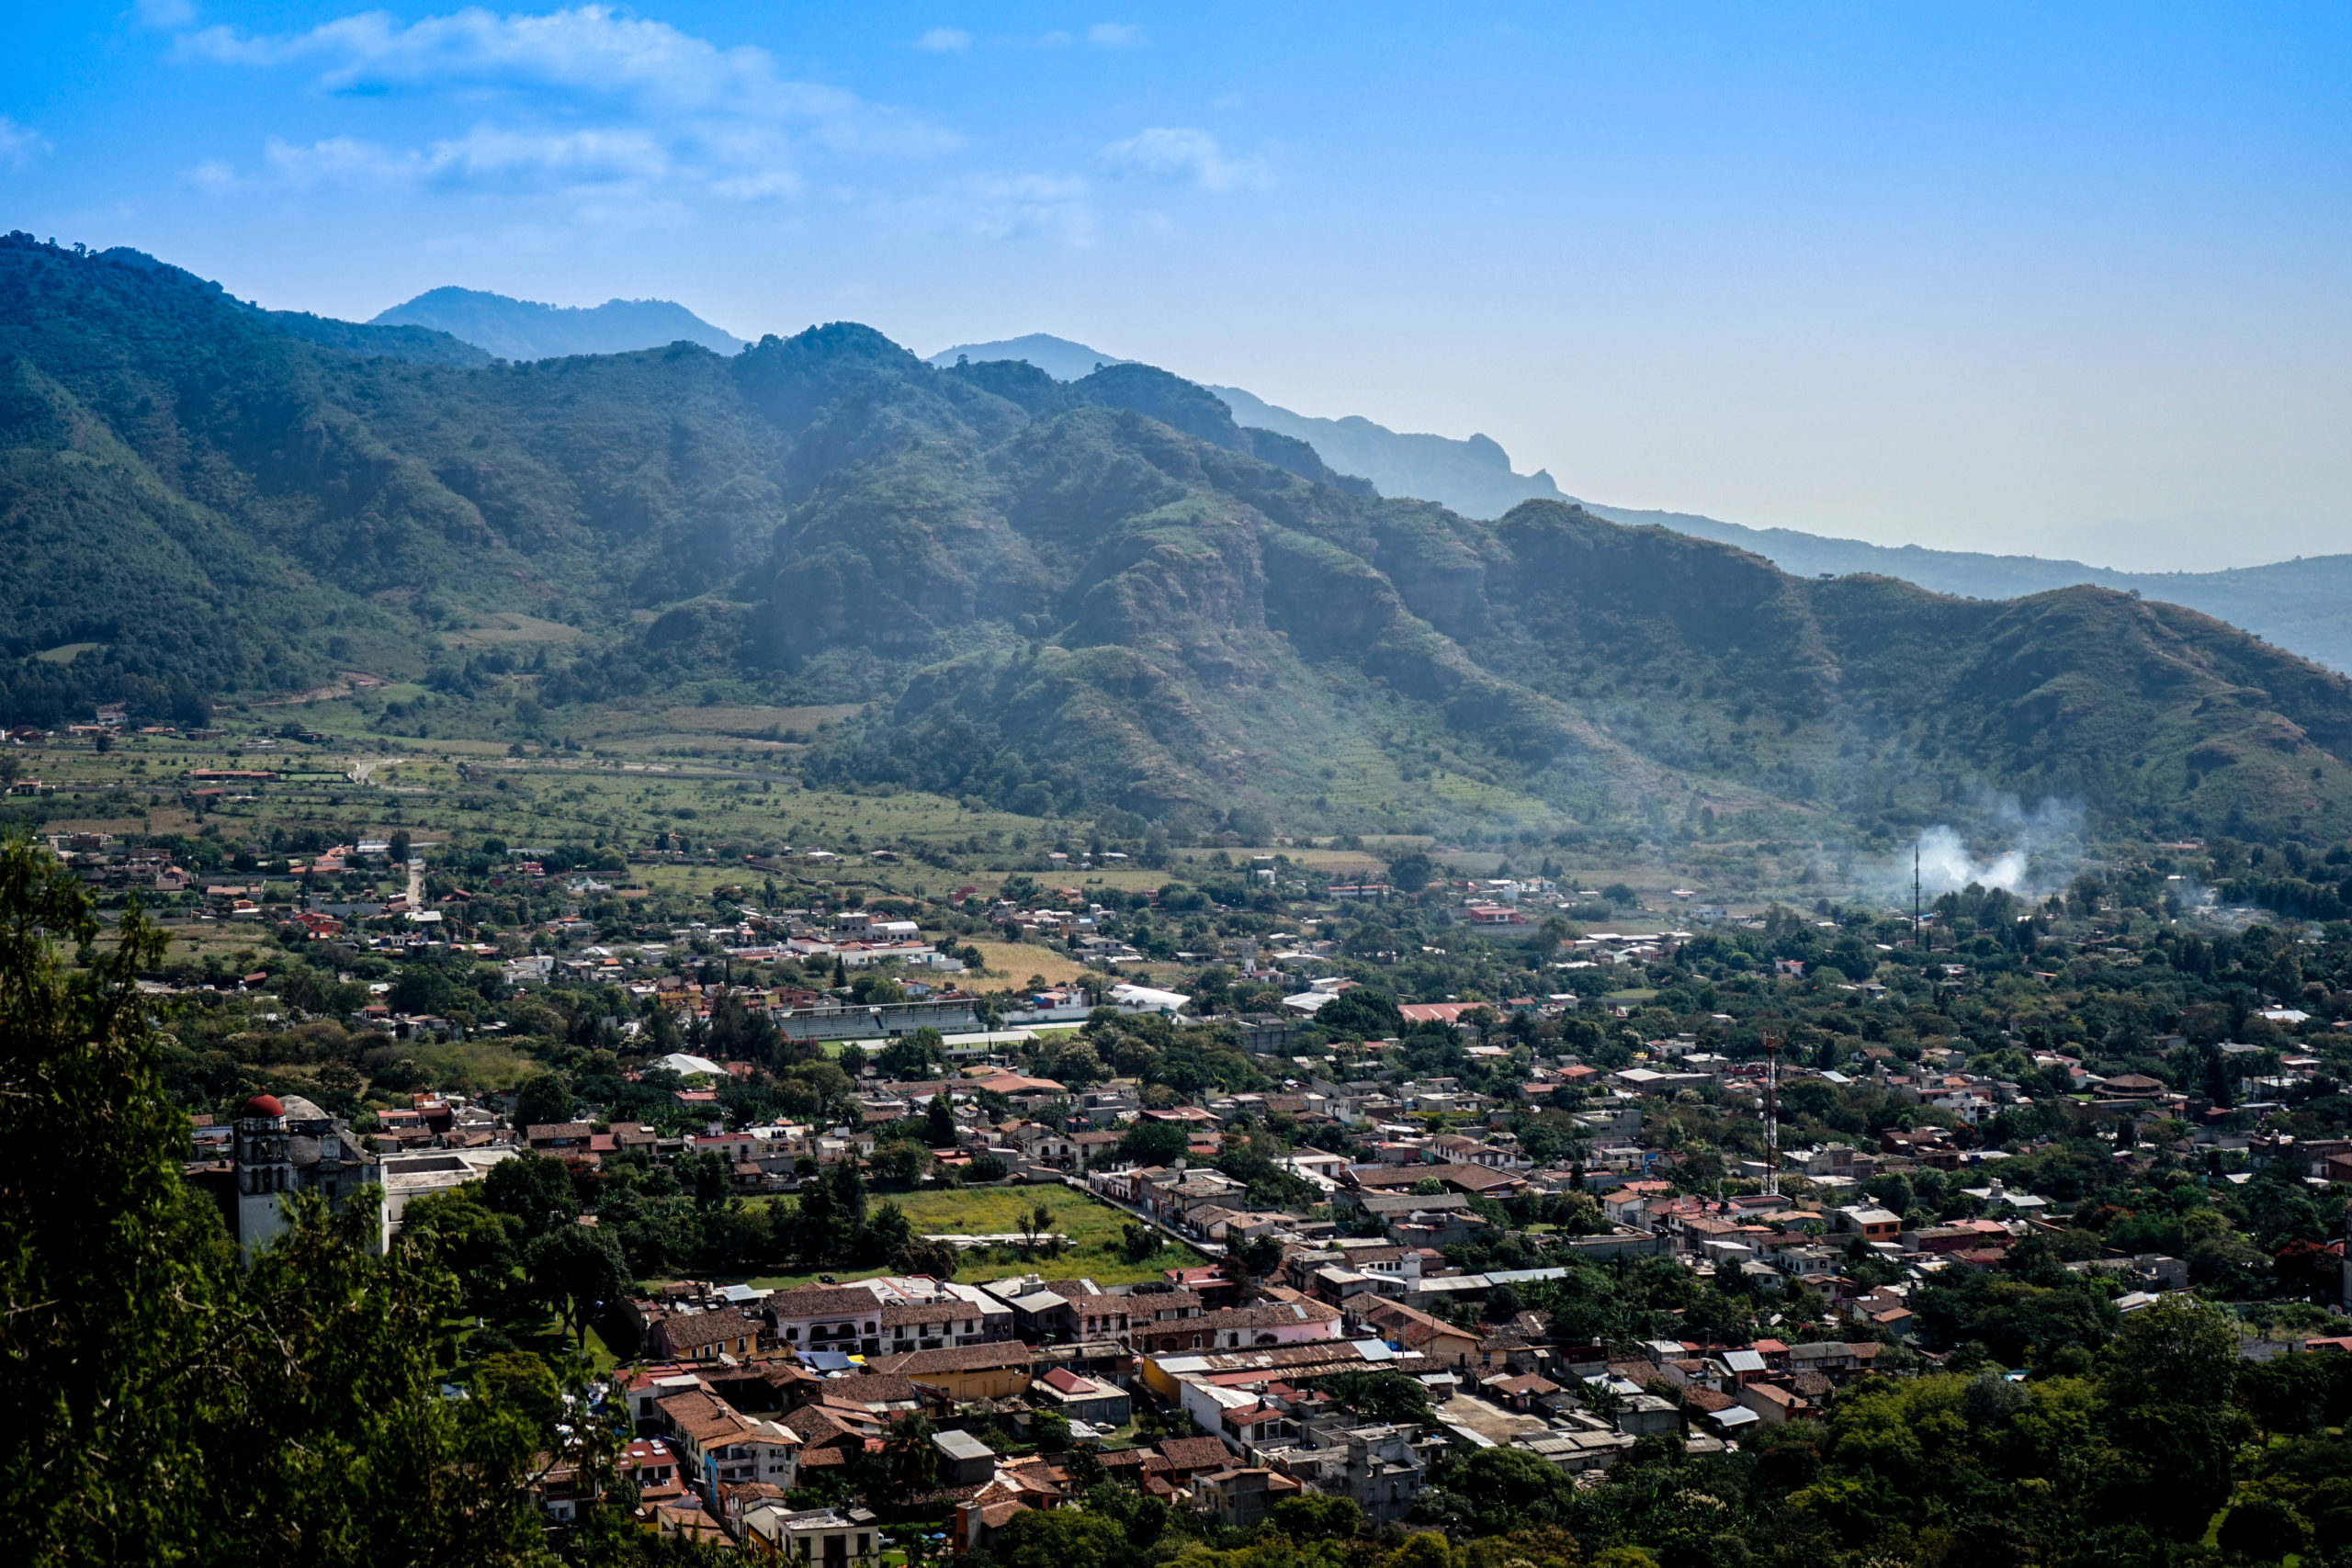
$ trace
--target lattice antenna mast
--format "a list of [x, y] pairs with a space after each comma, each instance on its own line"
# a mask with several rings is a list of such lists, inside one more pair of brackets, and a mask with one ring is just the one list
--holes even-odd
[[1767, 1077], [1765, 1089], [1765, 1133], [1767, 1151], [1766, 1196], [1781, 1196], [1781, 1168], [1780, 1137], [1777, 1118], [1777, 1060], [1782, 1043], [1774, 1036], [1767, 1032], [1762, 1042], [1767, 1062]]

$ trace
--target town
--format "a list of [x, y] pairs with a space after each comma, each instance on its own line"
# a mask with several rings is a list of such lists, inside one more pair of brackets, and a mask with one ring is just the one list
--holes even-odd
[[[1416, 849], [1375, 874], [1316, 872], [1289, 851], [1225, 852], [1134, 893], [1083, 880], [1128, 852], [1084, 846], [941, 895], [855, 888], [845, 855], [778, 846], [741, 859], [740, 881], [697, 899], [627, 886], [663, 858], [565, 871], [562, 852], [400, 836], [285, 853], [249, 844], [246, 893], [188, 877], [182, 909], [244, 931], [235, 962], [167, 965], [144, 988], [174, 1023], [164, 1075], [194, 1105], [187, 1183], [209, 1194], [248, 1258], [280, 1243], [301, 1194], [362, 1217], [377, 1249], [444, 1259], [461, 1280], [467, 1332], [449, 1375], [546, 1386], [551, 1420], [527, 1485], [555, 1540], [599, 1517], [725, 1552], [876, 1567], [935, 1556], [1019, 1562], [1104, 1518], [1130, 1542], [1502, 1537], [1546, 1522], [1641, 1545], [1657, 1521], [1628, 1500], [1668, 1471], [1702, 1492], [1739, 1475], [1861, 1465], [1844, 1433], [1943, 1388], [2012, 1414], [2030, 1394], [2109, 1381], [2133, 1337], [2218, 1332], [2249, 1418], [2312, 1432], [2352, 1412], [2348, 933], [2179, 903], [2177, 864], [2228, 888], [2232, 845], [2154, 847], [2036, 902], [1975, 886], [1908, 910], [1725, 907], [1691, 889], [1578, 888], [1555, 874], [1453, 875]], [[106, 900], [170, 894], [184, 850], [60, 834], [48, 851]], [[2231, 1541], [2324, 1534], [2332, 1493], [2265, 1512], [2225, 1472], [2211, 1503]], [[1861, 1545], [1892, 1529], [1883, 1507], [1807, 1527]], [[1008, 953], [1069, 976], [1015, 983]], [[485, 1043], [522, 1071], [482, 1082]]]

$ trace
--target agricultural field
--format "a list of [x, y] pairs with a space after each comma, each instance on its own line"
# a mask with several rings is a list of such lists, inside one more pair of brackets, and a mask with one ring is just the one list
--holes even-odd
[[[976, 1248], [962, 1254], [956, 1277], [967, 1283], [1030, 1273], [1058, 1279], [1085, 1278], [1105, 1286], [1158, 1280], [1165, 1269], [1199, 1266], [1206, 1259], [1193, 1248], [1170, 1242], [1146, 1263], [1129, 1263], [1119, 1251], [1126, 1224], [1136, 1223], [1127, 1214], [1077, 1190], [1057, 1184], [1019, 1184], [1012, 1186], [874, 1194], [871, 1203], [893, 1202], [905, 1211], [917, 1235], [992, 1235], [1023, 1231], [1027, 1216], [1041, 1202], [1053, 1212], [1051, 1229], [1068, 1236], [1069, 1245], [1054, 1256], [1042, 1247], [1032, 1252], [1021, 1247]], [[818, 1282], [817, 1272], [761, 1276], [748, 1281], [762, 1290]]]
[[1036, 944], [993, 942], [974, 942], [962, 938], [967, 945], [977, 946], [990, 975], [1003, 976], [1016, 987], [1024, 985], [1034, 976], [1040, 976], [1049, 985], [1063, 985], [1093, 973], [1064, 953]]

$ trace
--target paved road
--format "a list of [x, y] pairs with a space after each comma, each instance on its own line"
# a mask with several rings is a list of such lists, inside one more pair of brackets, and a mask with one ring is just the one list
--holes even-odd
[[1193, 1249], [1212, 1258], [1222, 1258], [1227, 1253], [1226, 1246], [1195, 1239], [1180, 1232], [1146, 1213], [1091, 1190], [1082, 1179], [1065, 1173], [1058, 1173], [1062, 1183], [1152, 1226], [1181, 1245]]

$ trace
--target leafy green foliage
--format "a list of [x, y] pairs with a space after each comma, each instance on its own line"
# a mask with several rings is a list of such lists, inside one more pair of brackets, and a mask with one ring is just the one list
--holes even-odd
[[119, 945], [93, 970], [68, 971], [56, 957], [57, 938], [89, 946], [97, 931], [84, 894], [21, 836], [0, 845], [0, 1123], [17, 1156], [0, 1180], [0, 1328], [14, 1371], [1, 1395], [7, 1429], [23, 1437], [0, 1461], [0, 1488], [21, 1561], [238, 1562], [345, 1559], [363, 1541], [368, 1554], [423, 1563], [540, 1562], [547, 1556], [538, 1518], [522, 1483], [543, 1437], [544, 1387], [520, 1401], [491, 1383], [469, 1402], [442, 1399], [435, 1349], [461, 1289], [430, 1246], [402, 1243], [383, 1258], [371, 1252], [373, 1213], [357, 1207], [332, 1216], [314, 1197], [290, 1201], [292, 1227], [246, 1266], [232, 1247], [215, 1209], [177, 1178], [186, 1122], [160, 1092], [153, 1037], [132, 978], [163, 950], [155, 931], [134, 912], [119, 926]]

